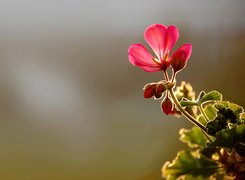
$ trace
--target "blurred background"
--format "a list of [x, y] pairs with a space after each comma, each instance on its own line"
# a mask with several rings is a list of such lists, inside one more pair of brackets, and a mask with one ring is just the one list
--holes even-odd
[[178, 129], [183, 127], [188, 128], [192, 125], [184, 119], [178, 119], [164, 115], [161, 111], [159, 102], [149, 99], [143, 99], [142, 88], [146, 83], [161, 80], [162, 73], [146, 73], [128, 63], [127, 50], [130, 44], [137, 43], [146, 44], [143, 38], [143, 33], [146, 27], [154, 23], [161, 23], [167, 25], [176, 25], [180, 32], [180, 38], [175, 48], [186, 42], [193, 43], [193, 52], [186, 69], [178, 74], [178, 82], [185, 80], [191, 83], [198, 94], [201, 90], [208, 91], [215, 89], [223, 93], [224, 99], [245, 106], [244, 82], [245, 54], [245, 0], [221, 0], [213, 1], [189, 0], [183, 1], [171, 0], [137, 0], [133, 1], [129, 0], [120, 1], [116, 0], [41, 0], [0, 0], [0, 163], [0, 180], [92, 180], [103, 179], [136, 180], [161, 179], [161, 168], [165, 161], [173, 159], [178, 151], [187, 147], [178, 141]]

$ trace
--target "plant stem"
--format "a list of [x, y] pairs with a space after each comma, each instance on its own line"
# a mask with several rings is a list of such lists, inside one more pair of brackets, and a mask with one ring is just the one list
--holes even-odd
[[211, 140], [207, 133], [206, 128], [194, 118], [191, 115], [185, 111], [179, 103], [175, 95], [174, 94], [172, 87], [170, 90], [169, 88], [170, 95], [175, 104], [178, 108], [179, 110], [182, 114], [184, 116], [193, 124], [196, 126], [198, 126], [204, 133], [207, 137], [210, 142], [211, 142]]
[[199, 105], [198, 107], [201, 113], [206, 121], [207, 122], [209, 122], [209, 119], [203, 109], [202, 105]]
[[164, 76], [167, 82], [168, 80], [169, 82], [169, 79], [167, 71], [164, 71]]
[[173, 69], [172, 72], [172, 79], [171, 81], [173, 84], [176, 76], [176, 71], [175, 73]]

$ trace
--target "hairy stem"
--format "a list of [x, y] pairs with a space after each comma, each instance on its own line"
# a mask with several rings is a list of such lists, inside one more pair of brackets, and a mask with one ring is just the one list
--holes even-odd
[[164, 74], [164, 76], [167, 82], [168, 80], [169, 82], [169, 79], [167, 71], [165, 69]]
[[173, 69], [172, 71], [172, 77], [171, 82], [174, 83], [176, 75], [176, 71], [175, 73]]
[[211, 142], [211, 140], [207, 133], [206, 128], [194, 118], [187, 112], [185, 111], [179, 103], [174, 93], [172, 87], [170, 90], [169, 88], [170, 95], [175, 104], [178, 108], [179, 110], [182, 114], [184, 116], [193, 124], [196, 126], [198, 126], [204, 133], [207, 137], [210, 142]]
[[198, 106], [198, 107], [201, 113], [206, 121], [207, 122], [209, 122], [209, 119], [203, 109], [202, 105]]

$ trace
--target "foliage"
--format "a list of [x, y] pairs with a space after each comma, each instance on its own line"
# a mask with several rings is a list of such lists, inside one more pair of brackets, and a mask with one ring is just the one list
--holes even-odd
[[[179, 102], [183, 107], [190, 106], [201, 106], [206, 105], [203, 109], [203, 113], [200, 112], [197, 116], [197, 120], [204, 125], [207, 132], [207, 134], [195, 125], [192, 129], [180, 129], [180, 140], [188, 145], [189, 149], [179, 152], [176, 157], [172, 162], [166, 162], [163, 167], [162, 172], [164, 177], [169, 180], [176, 179], [245, 179], [245, 125], [244, 121], [245, 117], [243, 108], [236, 104], [226, 101], [222, 101], [222, 94], [216, 91], [212, 91], [204, 94], [199, 100], [190, 101], [183, 99]], [[207, 121], [204, 116], [208, 119]]]
[[180, 151], [177, 156], [173, 161], [172, 163], [168, 162], [164, 164], [162, 171], [165, 177], [170, 180], [174, 180], [178, 178], [195, 179], [199, 179], [197, 178], [203, 179], [208, 177], [216, 173], [218, 174], [221, 166], [220, 163], [208, 158], [205, 156], [195, 151], [188, 150], [184, 151]]

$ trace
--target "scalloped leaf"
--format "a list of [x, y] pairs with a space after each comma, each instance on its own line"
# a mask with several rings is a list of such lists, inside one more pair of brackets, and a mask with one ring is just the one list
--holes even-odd
[[222, 107], [218, 110], [217, 115], [214, 120], [208, 122], [206, 126], [207, 130], [210, 135], [214, 135], [219, 131], [223, 129], [231, 128], [232, 127], [239, 122], [239, 120], [238, 118], [231, 109], [223, 107], [222, 109]]
[[199, 101], [200, 103], [200, 104], [210, 101], [222, 101], [222, 94], [217, 91], [214, 90], [214, 91], [209, 92], [202, 96]]
[[191, 150], [188, 150], [184, 151], [180, 151], [177, 156], [173, 161], [172, 163], [168, 162], [165, 163], [162, 169], [163, 176], [165, 176], [167, 180], [174, 180], [181, 177], [181, 178], [190, 179], [205, 179], [219, 171], [219, 165], [217, 162], [210, 159], [201, 154], [194, 152], [189, 151]]
[[[211, 104], [209, 104], [204, 107], [204, 111], [207, 116], [209, 120], [213, 120], [217, 115], [217, 109]], [[198, 121], [204, 125], [206, 125], [206, 121], [202, 114], [200, 114], [198, 118]]]
[[235, 147], [238, 144], [242, 141], [244, 141], [245, 137], [245, 125], [242, 124], [238, 126], [236, 124], [233, 128], [229, 129], [224, 129], [220, 131], [216, 134], [216, 139], [209, 145], [211, 146], [215, 146], [231, 148]]
[[184, 128], [180, 129], [179, 133], [180, 135], [180, 140], [185, 143], [187, 143], [189, 147], [193, 148], [194, 147], [198, 147], [202, 149], [205, 147], [206, 147], [207, 143], [207, 138], [203, 133], [201, 129], [195, 126], [193, 128], [189, 130], [185, 129]]
[[232, 110], [235, 115], [239, 118], [240, 114], [244, 112], [244, 111], [243, 107], [238, 105], [234, 103], [232, 103], [228, 101], [221, 101], [223, 102], [219, 102], [215, 103], [214, 107], [218, 109], [219, 111], [219, 109], [228, 108]]

